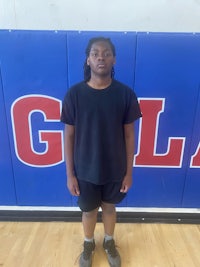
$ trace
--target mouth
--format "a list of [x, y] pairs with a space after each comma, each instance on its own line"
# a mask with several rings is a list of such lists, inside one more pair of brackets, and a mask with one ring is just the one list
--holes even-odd
[[98, 64], [97, 67], [100, 68], [105, 68], [107, 66], [104, 64]]

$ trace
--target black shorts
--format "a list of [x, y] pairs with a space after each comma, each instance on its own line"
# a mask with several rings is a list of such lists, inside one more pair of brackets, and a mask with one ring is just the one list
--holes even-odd
[[126, 193], [121, 193], [120, 191], [122, 183], [123, 182], [118, 182], [108, 183], [104, 185], [96, 185], [86, 181], [78, 180], [80, 192], [80, 195], [78, 199], [78, 204], [81, 210], [85, 212], [88, 212], [100, 207], [102, 202], [114, 204], [118, 204], [119, 203], [123, 200], [126, 195]]

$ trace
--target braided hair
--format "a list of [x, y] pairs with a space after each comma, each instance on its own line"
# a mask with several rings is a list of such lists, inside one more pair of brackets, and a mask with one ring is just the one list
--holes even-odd
[[[86, 57], [83, 68], [84, 70], [84, 81], [87, 82], [90, 80], [91, 76], [91, 69], [89, 65], [87, 63], [87, 59], [89, 56], [90, 51], [93, 44], [97, 42], [107, 42], [110, 46], [114, 57], [115, 56], [116, 56], [115, 46], [113, 44], [110, 39], [110, 38], [101, 37], [97, 37], [89, 40], [88, 44], [85, 51]], [[111, 72], [111, 78], [114, 78], [115, 70], [114, 72], [114, 67], [112, 67]]]

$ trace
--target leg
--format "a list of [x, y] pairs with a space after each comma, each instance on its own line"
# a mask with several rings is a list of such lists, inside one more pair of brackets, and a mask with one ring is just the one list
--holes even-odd
[[[125, 194], [120, 192], [121, 186], [122, 186], [122, 182], [117, 182], [113, 183], [109, 183], [104, 185], [102, 190], [102, 201], [101, 205], [102, 211], [102, 219], [104, 224], [105, 234], [110, 235], [108, 236], [113, 236], [116, 222], [116, 214], [115, 204], [116, 204], [121, 202], [125, 196]], [[116, 203], [114, 204], [111, 203]]]
[[113, 236], [115, 227], [116, 219], [116, 212], [115, 205], [113, 204], [102, 202], [101, 209], [102, 207], [102, 219], [103, 221], [105, 234], [109, 236]]
[[102, 206], [102, 218], [104, 225], [105, 232], [105, 236], [103, 244], [103, 247], [107, 254], [108, 261], [110, 265], [110, 267], [121, 267], [121, 259], [119, 253], [116, 248], [115, 245], [114, 239], [113, 238], [116, 221], [116, 211], [115, 206], [116, 205], [103, 202], [101, 208]]
[[97, 216], [99, 207], [101, 202], [101, 196], [100, 187], [91, 183], [83, 181], [78, 180], [79, 184], [80, 191], [81, 193], [78, 199], [78, 203], [80, 208], [82, 211], [82, 223], [85, 237], [84, 240], [83, 247], [83, 251], [81, 254], [79, 261], [79, 267], [91, 267], [92, 265], [92, 256], [95, 249], [94, 232], [97, 220]]
[[95, 228], [97, 219], [98, 208], [88, 212], [83, 212], [82, 215], [82, 222], [85, 236], [85, 240], [83, 245], [84, 247], [84, 248], [79, 260], [79, 267], [91, 267], [92, 265], [92, 255], [94, 251], [95, 248], [94, 233]]
[[90, 239], [92, 239], [94, 236], [94, 232], [97, 220], [98, 207], [97, 209], [96, 207], [96, 209], [89, 212], [83, 212], [82, 215], [82, 221], [85, 237], [85, 238]]

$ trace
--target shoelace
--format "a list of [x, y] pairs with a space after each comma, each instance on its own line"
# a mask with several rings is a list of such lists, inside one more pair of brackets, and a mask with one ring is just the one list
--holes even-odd
[[84, 248], [83, 255], [84, 259], [87, 259], [85, 260], [89, 259], [89, 256], [90, 258], [92, 251], [93, 253], [94, 247], [94, 243], [92, 242], [85, 242], [84, 244]]
[[114, 240], [109, 240], [111, 241], [107, 241], [106, 244], [106, 248], [107, 252], [112, 256], [110, 257], [116, 257], [118, 255], [115, 245]]

